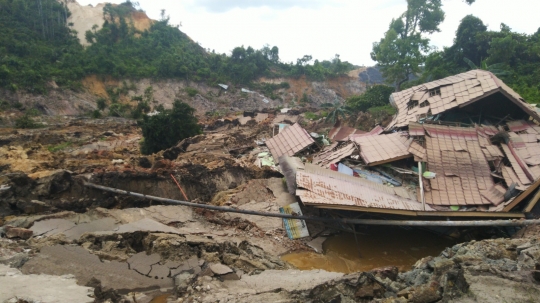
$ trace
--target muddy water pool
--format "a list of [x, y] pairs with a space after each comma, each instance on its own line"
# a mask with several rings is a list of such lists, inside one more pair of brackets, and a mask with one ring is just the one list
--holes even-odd
[[344, 233], [329, 237], [323, 244], [324, 253], [320, 254], [313, 252], [299, 252], [283, 255], [281, 258], [300, 269], [323, 269], [328, 271], [348, 273], [360, 271], [367, 271], [379, 267], [393, 265], [398, 267], [401, 271], [410, 269], [418, 259], [428, 256], [437, 256], [444, 248], [454, 245], [454, 241], [427, 231], [415, 229], [408, 230], [392, 227], [372, 227], [358, 232], [364, 233], [357, 236], [359, 245], [356, 244], [354, 234]]

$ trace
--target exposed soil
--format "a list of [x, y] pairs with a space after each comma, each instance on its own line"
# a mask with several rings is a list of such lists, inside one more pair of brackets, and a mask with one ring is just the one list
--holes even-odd
[[[272, 136], [265, 121], [244, 126], [223, 122], [205, 134], [184, 140], [171, 149], [147, 156], [141, 155], [138, 146], [141, 135], [133, 121], [122, 119], [88, 120], [90, 119], [52, 118], [47, 129], [33, 130], [0, 129], [0, 258], [0, 286], [0, 303], [21, 295], [19, 288], [26, 283], [34, 285], [36, 291], [25, 293], [25, 302], [72, 302], [67, 297], [80, 298], [80, 302], [145, 302], [205, 302], [228, 301], [235, 302], [272, 301], [295, 302], [454, 302], [534, 301], [540, 293], [540, 249], [538, 227], [531, 227], [516, 234], [515, 239], [495, 239], [457, 244], [418, 261], [412, 268], [391, 266], [347, 274], [316, 269], [300, 270], [280, 258], [290, 252], [315, 254], [314, 248], [324, 246], [320, 238], [289, 239], [280, 219], [210, 211], [172, 205], [164, 205], [144, 199], [114, 194], [84, 187], [84, 181], [145, 194], [181, 200], [186, 200], [170, 174], [174, 176], [190, 201], [258, 211], [279, 212], [279, 207], [295, 202], [296, 198], [288, 193], [281, 174], [269, 167], [254, 166], [258, 154], [267, 150], [254, 142]], [[308, 223], [311, 236], [319, 235], [326, 227]], [[307, 129], [323, 130], [329, 126], [314, 121]], [[51, 292], [59, 294], [51, 300], [37, 295]], [[304, 208], [304, 214], [318, 215], [318, 210]], [[391, 232], [386, 237], [378, 235], [379, 240], [392, 241]]]

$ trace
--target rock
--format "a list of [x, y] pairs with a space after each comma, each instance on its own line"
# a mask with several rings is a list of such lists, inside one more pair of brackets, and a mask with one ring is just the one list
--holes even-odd
[[233, 270], [229, 267], [220, 263], [212, 263], [214, 264], [210, 264], [209, 267], [212, 272], [217, 275], [223, 275], [228, 274], [233, 272]]
[[355, 293], [355, 297], [360, 298], [366, 299], [379, 298], [383, 295], [385, 291], [383, 287], [378, 283], [371, 283], [373, 284], [365, 285], [361, 286]]
[[447, 271], [454, 266], [454, 262], [453, 261], [448, 259], [444, 259], [440, 260], [434, 259], [434, 261], [431, 265], [434, 271], [434, 273], [436, 276], [440, 276], [441, 275], [445, 272]]
[[110, 162], [112, 162], [112, 164], [123, 164], [124, 162], [124, 160], [122, 159], [114, 159]]
[[414, 289], [409, 296], [409, 301], [413, 303], [429, 303], [437, 301], [441, 299], [441, 296], [438, 290], [439, 284], [435, 282], [434, 283], [421, 285], [413, 288]]
[[463, 294], [467, 293], [469, 289], [469, 285], [466, 280], [464, 276], [464, 270], [461, 268], [457, 269], [452, 269], [445, 273], [445, 274], [441, 280], [441, 284], [443, 288], [443, 300], [452, 298], [452, 299], [461, 297]]
[[175, 291], [177, 296], [180, 296], [187, 291], [188, 285], [189, 287], [192, 281], [193, 281], [194, 275], [186, 272], [183, 272], [175, 277], [174, 280], [174, 285]]
[[229, 273], [221, 276], [222, 279], [225, 280], [240, 280], [241, 277], [235, 273], [233, 272], [231, 273]]
[[33, 233], [33, 231], [28, 229], [23, 228], [15, 227], [9, 225], [4, 227], [4, 231], [7, 238], [13, 239], [14, 238], [18, 238], [26, 240], [32, 237]]
[[399, 269], [395, 266], [386, 266], [388, 267], [383, 267], [374, 269], [370, 271], [373, 275], [383, 280], [386, 278], [390, 279], [391, 281], [395, 281], [397, 278], [399, 271]]

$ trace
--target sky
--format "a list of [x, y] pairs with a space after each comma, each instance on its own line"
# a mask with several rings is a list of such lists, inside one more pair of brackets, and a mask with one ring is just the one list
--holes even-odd
[[[171, 24], [181, 24], [180, 29], [203, 47], [221, 53], [230, 54], [234, 47], [243, 45], [259, 49], [266, 44], [278, 47], [281, 62], [294, 62], [305, 55], [311, 55], [315, 60], [329, 60], [339, 53], [341, 60], [360, 66], [370, 66], [375, 64], [370, 57], [373, 42], [379, 41], [387, 30], [392, 18], [396, 18], [406, 10], [406, 0], [216, 0], [138, 0], [140, 6], [151, 19], [159, 19], [161, 10], [165, 9]], [[441, 32], [429, 36], [432, 45], [440, 49], [452, 45], [456, 30], [462, 18], [470, 14], [477, 16], [492, 30], [498, 30], [501, 23], [505, 23], [515, 31], [528, 34], [534, 33], [540, 26], [538, 15], [540, 8], [540, 0], [478, 0], [470, 6], [462, 0], [442, 0], [446, 18], [440, 27]], [[102, 3], [104, 0], [77, 0], [82, 5]], [[110, 0], [109, 3], [122, 3], [126, 0]]]

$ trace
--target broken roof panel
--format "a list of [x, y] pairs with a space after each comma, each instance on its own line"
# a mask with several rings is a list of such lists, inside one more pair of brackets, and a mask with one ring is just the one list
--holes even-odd
[[341, 147], [336, 149], [338, 144], [334, 143], [322, 152], [315, 156], [312, 163], [319, 165], [323, 167], [328, 167], [330, 164], [338, 162], [343, 159], [352, 155], [357, 151], [356, 146], [352, 143], [347, 144]]
[[288, 156], [292, 156], [298, 152], [309, 146], [315, 142], [311, 136], [297, 123], [293, 125], [288, 127], [283, 130], [278, 134], [272, 138], [266, 140], [266, 144], [270, 150], [273, 156], [275, 161], [279, 161], [279, 158], [284, 155]]
[[327, 137], [334, 141], [347, 141], [349, 136], [351, 135], [358, 134], [364, 134], [367, 132], [343, 125], [339, 120], [329, 132]]
[[391, 133], [393, 134], [379, 135], [363, 136], [351, 138], [351, 140], [358, 144], [360, 148], [360, 155], [366, 164], [370, 166], [377, 165], [402, 159], [407, 158], [412, 156], [408, 150], [411, 140], [408, 139], [407, 136], [400, 133]]
[[[419, 211], [423, 210], [422, 204], [396, 195], [385, 192], [366, 186], [355, 181], [340, 179], [335, 179], [331, 177], [319, 175], [305, 171], [298, 170], [296, 180], [299, 187], [306, 189], [306, 191], [296, 191], [304, 203], [357, 206], [360, 207], [383, 209], [414, 210]], [[433, 209], [426, 205], [426, 211], [432, 211]], [[359, 178], [349, 177], [352, 178], [362, 180]]]
[[350, 140], [352, 140], [355, 138], [367, 136], [373, 135], [377, 135], [381, 134], [384, 130], [380, 125], [378, 125], [368, 132], [367, 133], [365, 132], [361, 134], [355, 133], [357, 134], [351, 134], [349, 137]]
[[430, 97], [426, 100], [430, 103], [421, 112], [427, 114], [430, 109], [432, 116], [456, 107], [462, 107], [481, 99], [483, 96], [487, 96], [496, 92], [500, 92], [534, 119], [540, 122], [540, 116], [534, 107], [526, 102], [515, 92], [490, 72], [481, 70], [474, 70], [468, 72], [427, 83], [420, 86], [416, 86], [406, 90], [392, 94], [390, 98], [390, 102], [398, 111], [393, 120], [386, 128], [388, 130], [394, 127], [403, 127], [412, 121], [417, 121], [422, 115], [418, 111], [420, 108], [420, 102], [410, 102], [420, 100], [427, 93]]
[[430, 135], [425, 137], [426, 143], [427, 166], [429, 171], [436, 173], [436, 177], [430, 181], [432, 190], [425, 195], [426, 203], [437, 205], [477, 205], [492, 204], [486, 198], [481, 197], [481, 191], [490, 189], [494, 185], [489, 165], [479, 143], [477, 134], [474, 128], [453, 127], [437, 125], [424, 125], [425, 130]]
[[413, 154], [416, 162], [424, 162], [426, 159], [426, 149], [422, 146], [416, 142], [413, 141], [409, 147], [408, 151], [412, 154]]

